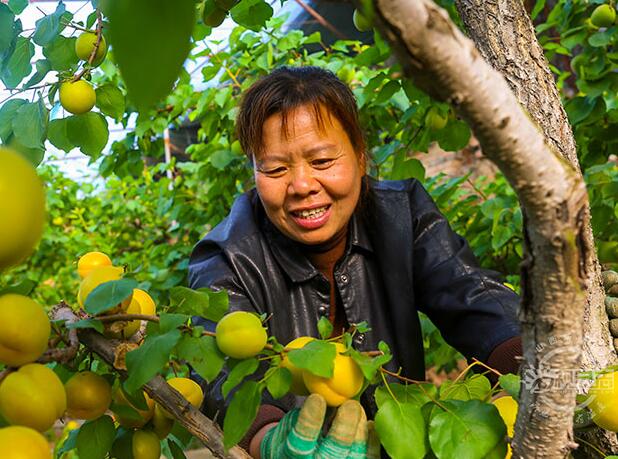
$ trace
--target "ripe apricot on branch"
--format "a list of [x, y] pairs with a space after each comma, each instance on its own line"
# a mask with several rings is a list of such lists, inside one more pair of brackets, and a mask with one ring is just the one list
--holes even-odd
[[316, 393], [322, 395], [329, 406], [334, 407], [339, 406], [349, 399], [357, 395], [361, 389], [364, 381], [362, 372], [354, 360], [349, 356], [341, 355], [346, 349], [342, 343], [334, 343], [336, 347], [337, 353], [334, 362], [334, 369], [332, 378], [328, 378], [317, 376], [307, 371], [303, 371], [303, 378], [305, 385], [310, 393]]
[[159, 459], [161, 455], [161, 450], [159, 438], [155, 432], [147, 430], [138, 430], [134, 432], [132, 440], [132, 453], [134, 459]]
[[236, 359], [244, 359], [252, 357], [259, 353], [264, 347], [267, 341], [267, 334], [259, 318], [255, 315], [251, 313], [243, 311], [235, 311], [224, 316], [218, 323], [216, 329], [216, 341], [219, 348], [224, 354]]
[[4, 459], [52, 459], [52, 456], [49, 444], [42, 434], [28, 427], [20, 426], [11, 426], [0, 428], [0, 457]]
[[[197, 408], [201, 406], [204, 396], [202, 389], [196, 382], [188, 378], [178, 377], [167, 379], [167, 383], [180, 393], [190, 404]], [[168, 418], [172, 418], [172, 415], [162, 408], [161, 409], [162, 414]]]
[[[286, 353], [281, 362], [281, 367], [286, 368], [292, 373], [292, 382], [290, 388], [290, 392], [296, 395], [304, 396], [310, 394], [307, 389], [303, 380], [303, 370], [295, 366], [290, 360]], [[307, 336], [303, 336], [293, 340], [285, 346], [288, 349], [301, 349], [308, 343], [316, 338]]]
[[[77, 39], [75, 43], [75, 50], [78, 57], [82, 60], [88, 60], [97, 42], [97, 34], [92, 32], [83, 32]], [[94, 59], [91, 65], [98, 66], [104, 59], [107, 52], [107, 45], [104, 37], [102, 36]]]
[[66, 396], [62, 383], [56, 374], [49, 368], [42, 364], [32, 363], [22, 366], [19, 370], [8, 375], [0, 385], [0, 414], [11, 424], [26, 426], [42, 432], [48, 430], [58, 418], [62, 416], [66, 408]]
[[[516, 400], [514, 400], [512, 396], [504, 396], [498, 398], [492, 402], [497, 409], [506, 426], [508, 436], [512, 437], [514, 433], [514, 427], [518, 410], [518, 404]], [[507, 445], [507, 454], [504, 459], [509, 459], [512, 454], [511, 446]]]
[[81, 79], [74, 82], [68, 81], [61, 84], [59, 91], [60, 103], [68, 112], [75, 114], [82, 114], [91, 110], [94, 106], [96, 102], [96, 94], [91, 84]]
[[49, 338], [51, 330], [50, 322], [46, 312], [39, 304], [27, 297], [15, 294], [0, 295], [0, 362], [10, 366], [20, 366], [34, 361], [42, 355], [47, 348]]
[[611, 5], [607, 4], [603, 4], [596, 7], [592, 14], [590, 18], [592, 24], [597, 27], [610, 27], [614, 22], [616, 18], [616, 11]]
[[92, 251], [94, 252], [89, 252], [79, 258], [77, 266], [79, 275], [82, 280], [89, 275], [95, 268], [103, 266], [112, 266], [112, 262], [110, 258], [106, 254], [96, 251]]
[[21, 262], [30, 255], [41, 236], [45, 219], [45, 197], [43, 185], [32, 164], [21, 155], [12, 149], [0, 147], [0, 223], [0, 271]]
[[592, 412], [593, 416], [592, 418], [593, 422], [603, 429], [618, 432], [618, 371], [615, 371], [599, 375], [594, 382], [588, 393], [590, 401], [588, 406]]
[[[78, 304], [83, 307], [88, 296], [95, 288], [104, 283], [121, 279], [124, 272], [124, 269], [120, 267], [110, 266], [102, 266], [92, 270], [88, 276], [81, 282], [78, 293]], [[109, 313], [116, 313], [122, 311], [126, 311], [131, 302], [132, 296], [123, 300], [121, 304], [109, 311]]]
[[[154, 315], [156, 312], [156, 306], [153, 300], [148, 293], [140, 289], [134, 289], [130, 303], [125, 313], [128, 314], [137, 314]], [[120, 339], [128, 339], [138, 331], [142, 322], [141, 320], [132, 320], [127, 322], [113, 322], [104, 332], [105, 336]]]
[[104, 414], [111, 404], [112, 397], [111, 386], [103, 377], [95, 373], [88, 371], [85, 371], [74, 374], [65, 384], [65, 388], [67, 399], [67, 414], [71, 417], [78, 419], [90, 420], [95, 419]]

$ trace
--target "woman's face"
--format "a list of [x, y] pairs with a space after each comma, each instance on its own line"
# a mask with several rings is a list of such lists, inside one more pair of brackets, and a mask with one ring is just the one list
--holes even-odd
[[322, 108], [322, 117], [324, 124], [321, 130], [311, 105], [303, 105], [290, 112], [287, 118], [287, 136], [283, 129], [281, 113], [273, 115], [266, 120], [263, 127], [263, 152], [254, 158], [254, 171], [257, 191], [270, 221], [286, 236], [301, 243], [311, 245], [327, 242], [348, 224], [359, 198], [362, 178], [365, 171], [362, 155], [356, 153], [347, 134], [336, 117], [330, 115]]

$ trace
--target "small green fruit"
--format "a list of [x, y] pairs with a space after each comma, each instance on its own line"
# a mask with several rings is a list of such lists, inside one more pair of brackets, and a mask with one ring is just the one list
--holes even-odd
[[359, 10], [355, 9], [353, 15], [353, 21], [354, 25], [359, 31], [364, 32], [372, 30], [372, 24]]
[[591, 16], [591, 20], [592, 24], [598, 27], [610, 27], [614, 22], [616, 18], [616, 12], [612, 5], [604, 4], [597, 7], [593, 12]]
[[440, 114], [436, 107], [431, 107], [428, 111], [425, 116], [425, 124], [429, 129], [434, 130], [438, 130], [442, 129], [446, 126], [448, 119]]

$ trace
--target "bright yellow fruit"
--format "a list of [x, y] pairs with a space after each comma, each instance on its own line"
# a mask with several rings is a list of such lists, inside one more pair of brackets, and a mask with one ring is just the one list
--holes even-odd
[[154, 412], [152, 420], [153, 429], [160, 440], [165, 439], [172, 429], [174, 424], [174, 419], [169, 417], [165, 415], [164, 410], [157, 404], [155, 404]]
[[20, 366], [34, 361], [40, 357], [47, 348], [51, 329], [49, 318], [42, 306], [25, 296], [14, 294], [0, 295], [0, 362], [10, 366]]
[[51, 448], [44, 436], [38, 432], [30, 428], [22, 426], [8, 426], [10, 427], [0, 428], [0, 457], [3, 459], [52, 459]]
[[77, 419], [91, 420], [99, 417], [105, 413], [111, 403], [112, 397], [111, 386], [103, 377], [95, 373], [88, 371], [84, 371], [76, 374], [69, 379], [65, 384], [65, 388], [67, 396], [67, 416]]
[[[140, 289], [134, 289], [133, 292], [131, 301], [125, 312], [127, 314], [141, 314], [154, 315], [156, 312], [156, 306], [153, 300], [148, 293]], [[108, 337], [119, 339], [128, 339], [139, 330], [142, 322], [141, 320], [127, 321], [121, 331], [116, 331], [106, 330], [104, 334]]]
[[[507, 430], [507, 435], [512, 438], [514, 433], [514, 427], [518, 410], [518, 403], [514, 400], [512, 396], [505, 396], [498, 398], [492, 402], [496, 407], [506, 426]], [[507, 445], [507, 453], [504, 459], [510, 459], [512, 455], [511, 445]]]
[[588, 393], [590, 400], [589, 407], [593, 414], [593, 421], [600, 427], [607, 430], [618, 432], [618, 371], [611, 372], [599, 375], [591, 387]]
[[[113, 281], [121, 279], [124, 272], [124, 269], [120, 267], [110, 266], [102, 266], [92, 270], [90, 274], [81, 282], [78, 293], [78, 303], [83, 308], [88, 295], [98, 286], [106, 282]], [[109, 314], [122, 312], [127, 310], [132, 300], [132, 296], [130, 296], [116, 307], [108, 311]]]
[[[188, 378], [178, 377], [167, 379], [167, 383], [180, 393], [189, 403], [197, 408], [201, 406], [204, 396], [202, 389], [196, 382]], [[171, 419], [172, 415], [162, 408], [162, 413]]]
[[103, 266], [112, 266], [112, 262], [110, 258], [105, 254], [97, 251], [89, 252], [79, 258], [77, 267], [79, 276], [83, 279], [91, 273], [93, 269]]
[[[78, 57], [82, 60], [88, 61], [97, 41], [97, 37], [96, 33], [88, 32], [83, 32], [77, 39], [75, 43], [75, 50]], [[94, 59], [92, 65], [97, 66], [102, 62], [106, 55], [107, 51], [107, 45], [104, 36], [101, 36], [101, 40]]]
[[139, 304], [141, 309], [141, 314], [150, 315], [156, 315], [156, 305], [153, 299], [148, 293], [143, 290], [139, 289], [134, 289], [133, 296]]
[[23, 366], [17, 371], [9, 374], [0, 385], [0, 414], [11, 424], [26, 426], [42, 432], [48, 430], [58, 418], [62, 416], [66, 408], [67, 401], [63, 385], [57, 375], [49, 368], [42, 364], [32, 363]]
[[147, 408], [146, 410], [136, 408], [126, 397], [122, 389], [118, 388], [113, 395], [113, 400], [116, 405], [125, 406], [129, 407], [136, 411], [136, 416], [134, 417], [123, 416], [119, 413], [115, 413], [115, 418], [120, 425], [126, 428], [141, 428], [153, 417], [155, 402], [144, 392], [144, 397], [146, 402]]
[[11, 149], [0, 147], [0, 271], [21, 262], [30, 255], [41, 236], [45, 219], [45, 197], [43, 185], [32, 164], [19, 154]]
[[329, 406], [334, 407], [339, 406], [349, 399], [357, 395], [361, 389], [364, 381], [362, 372], [354, 360], [348, 356], [341, 355], [346, 349], [342, 343], [334, 343], [337, 349], [337, 353], [334, 362], [334, 370], [332, 378], [319, 377], [307, 371], [303, 371], [303, 378], [305, 385], [310, 393], [317, 393], [323, 396]]
[[[292, 375], [292, 381], [290, 389], [290, 392], [296, 395], [304, 396], [310, 394], [306, 387], [303, 380], [303, 370], [296, 367], [290, 360], [286, 353], [281, 362], [281, 366], [288, 369]], [[284, 347], [290, 349], [301, 349], [309, 342], [315, 340], [315, 338], [308, 336], [303, 336], [293, 340]]]
[[138, 430], [134, 432], [132, 442], [132, 451], [134, 459], [160, 459], [161, 453], [160, 440], [155, 432], [146, 430]]
[[255, 356], [263, 349], [267, 341], [267, 334], [259, 318], [254, 314], [243, 311], [235, 311], [224, 316], [218, 323], [216, 329], [216, 341], [219, 348], [224, 354], [236, 359], [244, 359]]
[[68, 112], [75, 114], [82, 114], [91, 110], [94, 106], [96, 102], [96, 94], [91, 84], [81, 79], [74, 82], [68, 81], [61, 84], [59, 91], [60, 103]]

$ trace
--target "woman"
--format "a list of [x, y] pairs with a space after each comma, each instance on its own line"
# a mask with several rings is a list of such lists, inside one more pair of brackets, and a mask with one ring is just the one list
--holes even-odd
[[[520, 328], [515, 313], [519, 297], [503, 285], [496, 274], [480, 268], [464, 239], [454, 233], [421, 184], [414, 179], [381, 183], [366, 176], [366, 148], [352, 91], [329, 71], [313, 67], [293, 68], [283, 67], [255, 83], [244, 95], [237, 120], [238, 137], [253, 164], [256, 188], [236, 199], [229, 216], [199, 242], [192, 253], [189, 270], [191, 288], [208, 287], [228, 290], [231, 308], [270, 314], [269, 330], [282, 344], [302, 335], [318, 336], [316, 324], [321, 317], [328, 317], [337, 334], [351, 324], [367, 321], [372, 331], [354, 336], [357, 350], [375, 350], [381, 340], [389, 344], [394, 355], [390, 367], [413, 379], [424, 379], [423, 343], [417, 311], [425, 312], [440, 330], [445, 339], [468, 358], [477, 358], [502, 371], [517, 371], [515, 356], [521, 354]], [[253, 440], [253, 447], [283, 412], [267, 404], [262, 408], [251, 434], [259, 431]], [[218, 384], [210, 386], [210, 413], [221, 405]], [[375, 409], [366, 399], [364, 404], [371, 414]], [[291, 409], [285, 400], [280, 408]]]

